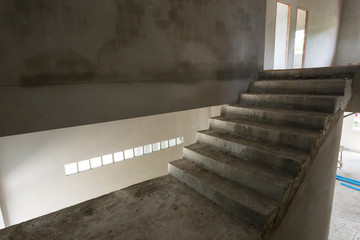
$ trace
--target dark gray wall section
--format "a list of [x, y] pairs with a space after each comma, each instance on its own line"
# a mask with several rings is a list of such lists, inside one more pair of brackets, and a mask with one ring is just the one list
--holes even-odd
[[342, 117], [331, 130], [329, 135], [320, 149], [312, 166], [306, 176], [285, 216], [277, 230], [275, 231], [270, 240], [327, 240], [329, 231], [332, 207], [337, 165], [338, 153], [340, 142], [342, 127]]
[[360, 64], [360, 26], [360, 0], [342, 0], [342, 9], [338, 42], [336, 58], [336, 65], [341, 66], [339, 65], [356, 64]]
[[9, 0], [0, 2], [0, 91], [1, 105], [0, 136], [128, 118], [235, 102], [239, 93], [245, 91], [249, 81], [255, 80], [263, 62], [265, 25], [265, 0], [76, 0]]

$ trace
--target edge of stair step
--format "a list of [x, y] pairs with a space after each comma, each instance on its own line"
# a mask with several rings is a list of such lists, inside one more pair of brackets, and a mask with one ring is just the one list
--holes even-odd
[[277, 212], [278, 204], [277, 202], [267, 197], [224, 178], [199, 166], [192, 162], [185, 159], [181, 159], [169, 163], [170, 174], [177, 178], [203, 195], [216, 203], [228, 211], [239, 217], [252, 226], [262, 231], [268, 219], [275, 216]]
[[[195, 163], [228, 179], [234, 181], [251, 189], [259, 192], [271, 198], [280, 202], [288, 195], [286, 191], [293, 179], [283, 175], [279, 172], [270, 168], [268, 168], [264, 165], [255, 163], [251, 161], [244, 160], [235, 156], [213, 148], [207, 145], [199, 143], [196, 143], [184, 148], [184, 158], [195, 162]], [[201, 156], [195, 159], [191, 158], [192, 153]], [[250, 178], [251, 182], [246, 181]]]

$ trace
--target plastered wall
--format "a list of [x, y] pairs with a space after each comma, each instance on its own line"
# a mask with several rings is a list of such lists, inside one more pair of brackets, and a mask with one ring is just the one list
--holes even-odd
[[266, 0], [211, 0], [207, 1], [189, 0], [111, 0], [107, 1], [97, 0], [20, 0], [0, 1], [0, 4], [0, 98], [1, 103], [0, 136], [4, 136], [137, 117], [235, 102], [239, 93], [246, 91], [249, 82], [256, 79], [258, 73], [263, 67]]
[[336, 175], [338, 151], [340, 141], [342, 125], [342, 119], [340, 119], [332, 129], [329, 135], [320, 149], [310, 169], [305, 178], [279, 227], [270, 238], [272, 240], [327, 240], [329, 232], [332, 207]]
[[342, 0], [342, 11], [338, 42], [336, 60], [336, 65], [341, 66], [341, 65], [356, 64], [360, 64], [360, 30], [359, 26], [360, 22], [360, 1], [356, 0]]
[[[22, 222], [114, 191], [140, 182], [167, 174], [167, 162], [182, 158], [182, 147], [195, 142], [196, 131], [208, 128], [208, 118], [220, 115], [220, 107], [209, 107], [198, 109], [118, 121], [25, 134], [0, 138], [0, 203], [4, 214], [5, 222], [7, 226]], [[109, 154], [144, 145], [174, 138], [184, 136], [185, 144], [138, 157], [65, 177], [64, 165], [70, 163]]]
[[[290, 28], [287, 69], [293, 69], [294, 51], [296, 24], [297, 8], [301, 8], [309, 11], [308, 20], [307, 42], [306, 47], [304, 68], [321, 67], [325, 67], [332, 66], [335, 61], [335, 57], [338, 33], [340, 18], [341, 4], [341, 0], [284, 0], [285, 3], [291, 4]], [[264, 69], [273, 69], [274, 65], [275, 26], [276, 16], [276, 0], [267, 0], [266, 21], [266, 36]]]

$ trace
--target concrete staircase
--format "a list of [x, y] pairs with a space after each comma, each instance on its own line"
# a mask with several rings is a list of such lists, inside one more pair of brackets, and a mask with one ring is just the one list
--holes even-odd
[[348, 81], [343, 79], [298, 79], [296, 80], [262, 80], [251, 83], [247, 93], [240, 96], [238, 104], [223, 107], [221, 116], [210, 119], [210, 129], [197, 133], [197, 142], [184, 148], [184, 158], [168, 164], [170, 174], [244, 221], [244, 231], [249, 233], [247, 239], [268, 239], [281, 221], [315, 156], [334, 120], [339, 118], [343, 109]]

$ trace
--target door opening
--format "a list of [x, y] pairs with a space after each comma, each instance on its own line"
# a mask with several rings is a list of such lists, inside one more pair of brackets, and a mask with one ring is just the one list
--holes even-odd
[[305, 59], [306, 41], [307, 32], [308, 18], [308, 11], [299, 8], [297, 11], [297, 15], [296, 30], [295, 37], [294, 58], [294, 68], [304, 68]]
[[290, 12], [291, 8], [290, 4], [282, 3], [284, 2], [277, 2], [276, 21], [275, 39], [274, 56], [274, 69], [283, 69], [287, 68], [288, 50], [289, 37], [290, 21]]

